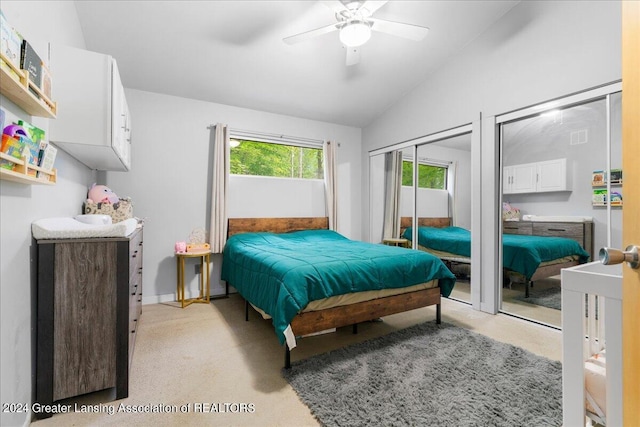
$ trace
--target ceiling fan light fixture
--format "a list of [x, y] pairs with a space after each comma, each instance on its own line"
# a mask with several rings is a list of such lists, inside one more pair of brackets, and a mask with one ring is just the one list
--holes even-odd
[[349, 47], [354, 47], [361, 46], [369, 40], [371, 36], [371, 27], [364, 22], [360, 21], [356, 21], [346, 24], [340, 31], [339, 38], [343, 44]]

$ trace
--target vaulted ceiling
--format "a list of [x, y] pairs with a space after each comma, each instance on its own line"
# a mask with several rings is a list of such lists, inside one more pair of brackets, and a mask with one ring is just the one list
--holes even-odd
[[429, 27], [430, 31], [424, 40], [417, 42], [376, 32], [360, 50], [361, 58], [357, 65], [345, 66], [346, 53], [336, 31], [295, 45], [284, 44], [282, 38], [337, 22], [333, 11], [321, 1], [76, 1], [76, 7], [88, 49], [109, 54], [116, 58], [125, 87], [363, 128], [423, 81], [511, 9], [518, 1], [390, 1], [375, 12], [375, 17]]

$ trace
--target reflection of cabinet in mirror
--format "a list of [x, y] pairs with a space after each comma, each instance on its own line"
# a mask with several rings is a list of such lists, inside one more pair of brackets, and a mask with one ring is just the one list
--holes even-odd
[[531, 193], [561, 191], [570, 191], [570, 188], [566, 164], [566, 158], [509, 166], [505, 166], [503, 172], [503, 194]]

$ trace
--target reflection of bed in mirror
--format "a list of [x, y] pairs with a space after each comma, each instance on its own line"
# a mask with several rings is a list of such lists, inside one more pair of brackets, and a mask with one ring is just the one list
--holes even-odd
[[[534, 226], [531, 222], [530, 233], [510, 234], [506, 230], [503, 236], [503, 267], [505, 271], [505, 276], [512, 280], [517, 276], [523, 277], [525, 284], [526, 296], [529, 297], [529, 286], [534, 281], [560, 274], [561, 269], [571, 267], [588, 261], [590, 254], [578, 243], [581, 237], [573, 238], [564, 237], [568, 227], [564, 227], [561, 223], [556, 223], [552, 226]], [[450, 266], [455, 263], [471, 263], [471, 236], [469, 231], [463, 228], [450, 226], [451, 222], [449, 218], [418, 218], [418, 247], [439, 257]], [[412, 240], [411, 218], [404, 217], [401, 221], [403, 237]], [[540, 234], [533, 234], [534, 230]], [[571, 223], [575, 225], [584, 223]]]
[[228, 240], [223, 253], [222, 279], [235, 288], [245, 300], [245, 316], [248, 321], [249, 304], [264, 316], [272, 319], [276, 334], [285, 348], [285, 368], [290, 366], [289, 350], [296, 346], [296, 338], [334, 328], [351, 325], [389, 315], [436, 304], [436, 321], [440, 324], [441, 312], [440, 307], [441, 295], [449, 296], [456, 279], [437, 257], [402, 248], [350, 240], [328, 228], [327, 218], [229, 218]]

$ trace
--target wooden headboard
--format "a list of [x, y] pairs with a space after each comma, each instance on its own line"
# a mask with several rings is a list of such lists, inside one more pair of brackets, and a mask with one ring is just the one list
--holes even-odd
[[[440, 228], [447, 227], [451, 225], [451, 218], [447, 217], [418, 217], [418, 226], [426, 226]], [[412, 225], [413, 217], [401, 217], [401, 228], [400, 235], [404, 234], [404, 230]]]
[[254, 232], [266, 232], [283, 233], [287, 232], [311, 229], [328, 229], [328, 217], [302, 217], [298, 218], [228, 218], [228, 237], [241, 233]]

